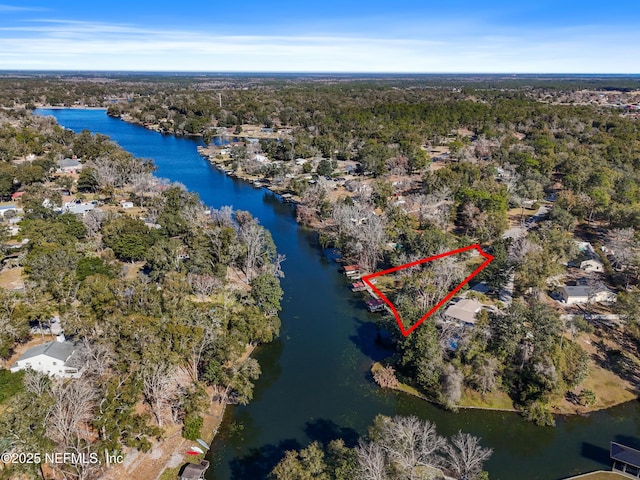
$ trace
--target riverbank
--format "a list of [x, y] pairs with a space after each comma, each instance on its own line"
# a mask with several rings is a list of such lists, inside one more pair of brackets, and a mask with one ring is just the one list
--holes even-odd
[[564, 480], [622, 480], [629, 479], [630, 477], [611, 471], [604, 471], [600, 470], [567, 478]]
[[[464, 388], [460, 402], [456, 405], [456, 409], [480, 410], [510, 412], [520, 412], [505, 392], [498, 391], [487, 394], [482, 394], [468, 388]], [[619, 394], [617, 402], [608, 404], [597, 403], [593, 405], [577, 405], [565, 399], [561, 399], [551, 403], [552, 413], [559, 416], [571, 416], [584, 415], [608, 409], [638, 399], [637, 395], [627, 391], [628, 395]], [[429, 398], [410, 385], [399, 382], [396, 387], [382, 387], [402, 392], [443, 408], [446, 407], [434, 399]], [[372, 375], [378, 370], [382, 369], [383, 365], [379, 362], [374, 362], [371, 367], [370, 371]], [[605, 374], [612, 373], [598, 367], [599, 373]], [[594, 381], [585, 382], [588, 386], [592, 386]]]
[[50, 105], [36, 105], [36, 108], [42, 109], [57, 110], [66, 110], [70, 109], [83, 110], [106, 111], [108, 107], [97, 106], [75, 105], [68, 106]]

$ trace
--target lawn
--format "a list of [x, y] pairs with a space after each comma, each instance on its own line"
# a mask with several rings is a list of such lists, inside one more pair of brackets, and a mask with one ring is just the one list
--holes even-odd
[[504, 392], [500, 391], [488, 392], [484, 394], [471, 389], [465, 388], [458, 405], [462, 408], [478, 408], [487, 409], [510, 410], [514, 410], [513, 402], [509, 396]]
[[628, 477], [614, 472], [596, 471], [598, 472], [587, 473], [589, 474], [580, 475], [566, 479], [564, 480], [573, 480], [571, 479], [580, 480], [622, 480], [630, 478]]

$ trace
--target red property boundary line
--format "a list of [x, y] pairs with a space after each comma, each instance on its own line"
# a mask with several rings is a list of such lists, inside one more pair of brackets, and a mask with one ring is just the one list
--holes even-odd
[[[448, 301], [465, 285], [491, 262], [495, 257], [483, 251], [479, 244], [474, 244], [468, 246], [436, 255], [392, 268], [371, 274], [362, 277], [362, 281], [372, 289], [391, 309], [396, 319], [402, 334], [406, 337], [411, 333], [436, 311]], [[486, 260], [479, 266], [437, 304], [433, 307], [410, 328], [406, 330], [395, 307], [391, 301], [377, 288], [371, 283], [370, 279], [387, 274], [449, 256], [468, 251], [473, 249], [477, 250], [482, 257]]]

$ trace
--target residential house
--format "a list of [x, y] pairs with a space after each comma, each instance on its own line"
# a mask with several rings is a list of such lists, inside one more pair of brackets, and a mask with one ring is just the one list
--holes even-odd
[[585, 285], [569, 286], [562, 286], [561, 293], [562, 297], [565, 303], [569, 305], [578, 304], [589, 303], [589, 297], [590, 287]]
[[604, 272], [604, 266], [592, 245], [588, 242], [575, 242], [580, 252], [580, 256], [569, 263], [570, 266], [576, 267], [587, 272]]
[[8, 206], [4, 206], [0, 207], [0, 217], [4, 217], [6, 213], [11, 212], [15, 213], [14, 214], [14, 215], [18, 213], [18, 208], [14, 205], [6, 205]]
[[49, 375], [65, 378], [79, 378], [82, 372], [72, 363], [72, 357], [76, 351], [76, 347], [73, 343], [65, 341], [63, 336], [59, 336], [57, 340], [33, 347], [27, 350], [9, 369], [14, 372], [31, 368], [36, 371]]
[[66, 158], [58, 161], [58, 173], [73, 174], [79, 173], [83, 169], [83, 164], [79, 160], [71, 158]]
[[564, 301], [567, 305], [590, 303], [615, 303], [617, 300], [617, 295], [609, 289], [604, 284], [589, 285], [582, 282], [583, 284], [572, 286], [563, 286], [561, 290], [561, 294]]
[[87, 212], [96, 209], [97, 202], [95, 201], [84, 203], [81, 200], [77, 199], [70, 202], [66, 202], [63, 207], [62, 210], [63, 213], [70, 213], [84, 216]]
[[479, 312], [484, 308], [484, 305], [475, 299], [461, 299], [451, 305], [445, 310], [444, 315], [450, 319], [458, 322], [463, 326], [473, 326], [476, 322], [477, 318], [476, 317]]
[[590, 288], [590, 302], [607, 303], [615, 303], [617, 300], [617, 296], [614, 292], [609, 289], [604, 285], [599, 284]]

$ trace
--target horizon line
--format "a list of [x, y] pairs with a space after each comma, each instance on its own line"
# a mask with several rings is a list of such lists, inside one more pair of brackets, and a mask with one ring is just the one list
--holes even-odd
[[13, 73], [108, 73], [117, 74], [121, 73], [138, 74], [191, 74], [224, 75], [238, 74], [283, 75], [466, 75], [479, 75], [483, 76], [500, 75], [515, 77], [536, 75], [545, 76], [604, 76], [635, 77], [640, 76], [640, 72], [636, 73], [626, 72], [537, 72], [514, 72], [504, 71], [486, 72], [464, 71], [434, 71], [430, 72], [418, 71], [404, 71], [400, 72], [388, 71], [307, 71], [283, 70], [264, 71], [254, 70], [159, 70], [97, 69], [66, 69], [0, 69], [0, 74]]

